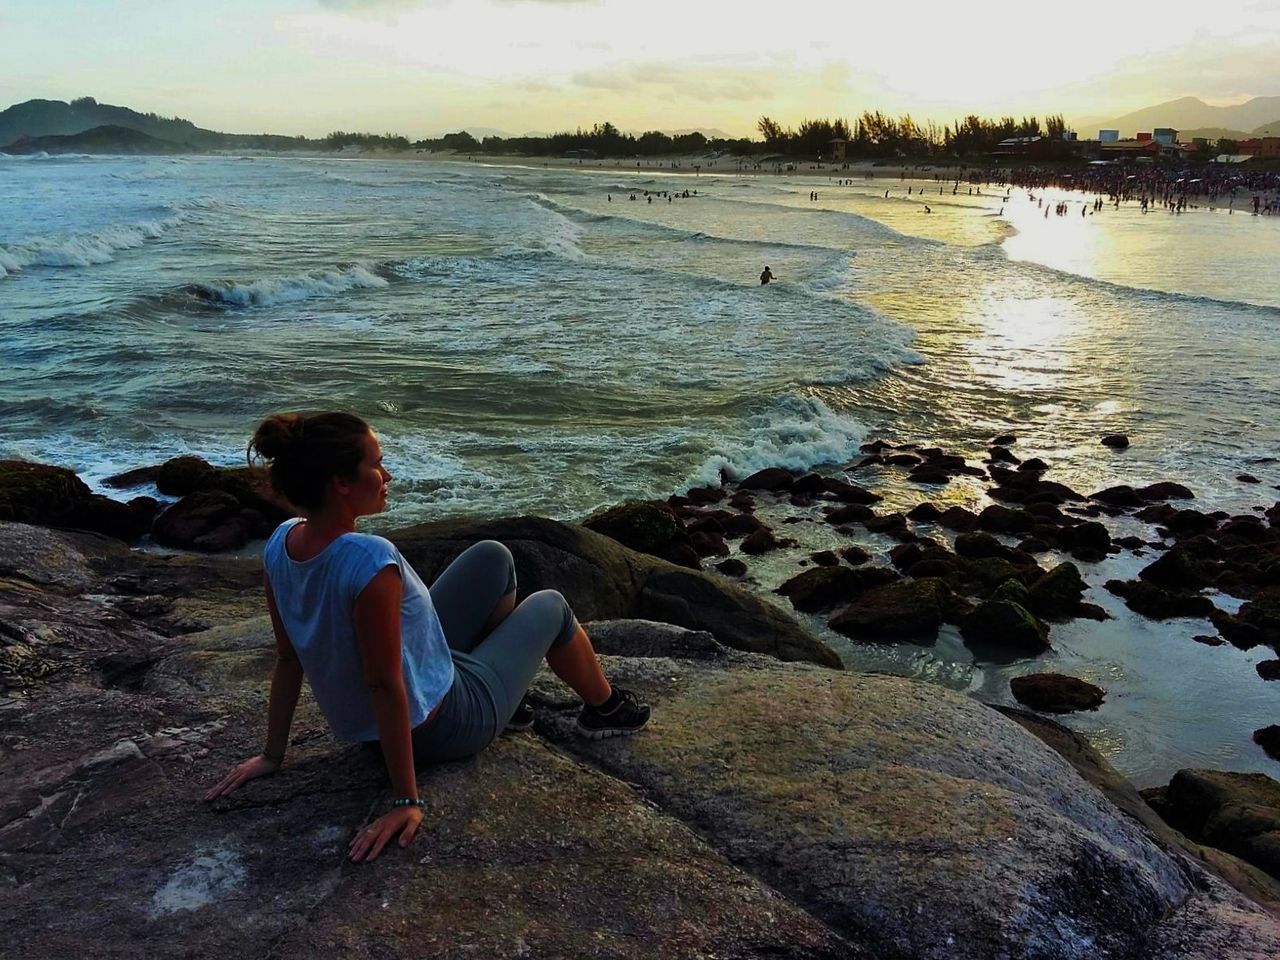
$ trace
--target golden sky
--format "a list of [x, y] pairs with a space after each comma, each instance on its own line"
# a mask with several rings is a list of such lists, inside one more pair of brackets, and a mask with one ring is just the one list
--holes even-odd
[[854, 116], [868, 108], [946, 122], [967, 111], [987, 115], [1062, 112], [1083, 125], [1188, 94], [1221, 104], [1280, 92], [1280, 0], [1218, 0], [1211, 4], [1156, 4], [1127, 0], [991, 0], [971, 5], [920, 0], [911, 4], [818, 0], [796, 3], [699, 0], [231, 0], [213, 3], [170, 0], [0, 0], [0, 107], [34, 97], [61, 99], [87, 95], [229, 131], [321, 135], [333, 129], [395, 131], [415, 138], [463, 128], [496, 128], [512, 134], [563, 129], [608, 120], [625, 130], [714, 128], [735, 136], [752, 134], [762, 113], [793, 126], [806, 116]]

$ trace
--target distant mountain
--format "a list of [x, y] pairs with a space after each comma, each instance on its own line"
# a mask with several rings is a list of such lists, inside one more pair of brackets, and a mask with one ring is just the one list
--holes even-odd
[[1280, 126], [1274, 119], [1280, 116], [1280, 96], [1254, 97], [1245, 103], [1226, 107], [1211, 106], [1194, 97], [1185, 97], [1133, 112], [1100, 124], [1101, 129], [1118, 129], [1122, 137], [1130, 137], [1140, 131], [1148, 132], [1157, 127], [1172, 127], [1180, 131], [1204, 128], [1220, 128], [1230, 130], [1256, 130], [1261, 125]]
[[1252, 136], [1280, 136], [1280, 120], [1276, 120], [1271, 122], [1263, 124], [1252, 131]]
[[29, 154], [42, 153], [55, 154], [78, 153], [141, 154], [172, 154], [184, 152], [184, 147], [126, 127], [111, 125], [102, 125], [75, 134], [32, 137], [21, 137], [4, 148], [4, 152], [11, 154]]
[[262, 149], [283, 150], [316, 147], [316, 142], [305, 138], [260, 134], [227, 134], [200, 128], [186, 119], [161, 117], [153, 113], [141, 113], [129, 108], [99, 103], [89, 96], [68, 102], [52, 100], [29, 100], [0, 111], [0, 151], [9, 152], [5, 146], [25, 138], [71, 136], [102, 127], [128, 129], [169, 144], [169, 153], [213, 149]]
[[1232, 140], [1238, 140], [1247, 138], [1253, 135], [1247, 132], [1219, 127], [1204, 127], [1206, 128], [1179, 129], [1179, 139], [1183, 141], [1189, 141], [1196, 138], [1203, 138], [1213, 141], [1224, 138]]

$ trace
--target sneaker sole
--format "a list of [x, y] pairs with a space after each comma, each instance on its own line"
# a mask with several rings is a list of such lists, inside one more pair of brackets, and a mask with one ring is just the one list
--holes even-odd
[[576, 732], [581, 736], [593, 740], [601, 740], [616, 737], [633, 735], [643, 729], [647, 723], [647, 719], [645, 725], [632, 728], [608, 728], [598, 729], [587, 727], [580, 722], [576, 723]]

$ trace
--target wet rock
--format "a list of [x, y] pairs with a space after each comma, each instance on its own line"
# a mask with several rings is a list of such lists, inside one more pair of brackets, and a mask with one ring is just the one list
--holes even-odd
[[993, 446], [988, 450], [989, 457], [992, 462], [998, 462], [1016, 465], [1021, 462], [1017, 456], [1003, 446]]
[[943, 511], [937, 520], [941, 525], [949, 529], [960, 532], [966, 532], [974, 530], [977, 525], [977, 516], [969, 510], [959, 506], [952, 506]]
[[1023, 504], [1023, 512], [1031, 518], [1032, 527], [1047, 524], [1055, 526], [1067, 525], [1073, 522], [1061, 512], [1056, 504], [1039, 499], [1039, 494], [1034, 498], [1028, 498]]
[[1230, 853], [1280, 879], [1280, 783], [1265, 774], [1228, 772], [1200, 769], [1182, 769], [1175, 774], [1167, 787], [1143, 792], [1156, 810], [1169, 824], [1191, 839]]
[[831, 550], [825, 550], [811, 553], [809, 558], [817, 565], [821, 567], [830, 567], [839, 566], [840, 560], [835, 552]]
[[1017, 435], [1010, 433], [1005, 433], [994, 437], [991, 441], [993, 445], [1002, 446], [1006, 446], [1017, 442]]
[[1235, 478], [1240, 482], [1248, 484], [1260, 484], [1261, 480], [1252, 474], [1242, 473]]
[[1000, 533], [1024, 533], [1030, 531], [1033, 525], [1033, 520], [1029, 513], [994, 504], [985, 508], [978, 516], [978, 526], [982, 529]]
[[1194, 499], [1195, 495], [1187, 486], [1176, 482], [1162, 481], [1140, 488], [1137, 492], [1140, 497], [1149, 502], [1176, 499]]
[[963, 604], [943, 581], [925, 578], [898, 582], [867, 590], [849, 606], [835, 615], [828, 625], [837, 632], [864, 642], [934, 642], [942, 622], [959, 617]]
[[732, 507], [738, 510], [748, 512], [754, 510], [755, 506], [755, 500], [750, 494], [744, 491], [738, 491], [731, 496], [729, 502]]
[[758, 555], [778, 549], [784, 544], [766, 527], [761, 527], [746, 537], [740, 546], [741, 552], [751, 555]]
[[241, 517], [241, 505], [232, 495], [218, 491], [203, 491], [190, 494], [168, 508], [156, 518], [152, 528], [152, 535], [156, 542], [169, 547], [216, 552], [237, 549], [247, 544], [251, 533]]
[[725, 536], [731, 538], [747, 536], [757, 531], [765, 528], [765, 524], [754, 515], [749, 513], [742, 513], [720, 520]]
[[[695, 568], [701, 565], [683, 525], [670, 505], [660, 501], [634, 501], [611, 507], [582, 521], [582, 527], [608, 537], [634, 550], [677, 562], [676, 557], [683, 561], [680, 565]], [[689, 563], [681, 548], [687, 548], [694, 562]]]
[[859, 448], [862, 452], [876, 454], [893, 449], [893, 445], [882, 439], [877, 439], [860, 444]]
[[905, 574], [913, 579], [930, 578], [942, 579], [952, 586], [967, 580], [964, 573], [955, 558], [939, 554], [928, 556], [911, 565], [904, 570]]
[[1130, 444], [1128, 437], [1123, 434], [1109, 434], [1102, 437], [1100, 442], [1105, 446], [1114, 449], [1126, 449]]
[[1068, 619], [1077, 615], [1087, 586], [1076, 564], [1069, 562], [1062, 562], [1032, 583], [1029, 589], [1029, 608], [1038, 616], [1053, 620]]
[[1263, 631], [1256, 625], [1245, 621], [1240, 616], [1216, 609], [1210, 615], [1210, 620], [1225, 640], [1241, 650], [1250, 650], [1262, 644], [1266, 640]]
[[820, 567], [805, 571], [791, 578], [778, 587], [776, 592], [789, 598], [793, 606], [798, 610], [811, 613], [849, 602], [864, 590], [864, 582], [859, 570], [844, 566], [831, 567]]
[[202, 458], [190, 455], [171, 458], [156, 469], [154, 481], [160, 492], [166, 495], [181, 497], [200, 491], [215, 472], [215, 468]]
[[825, 478], [816, 473], [809, 473], [794, 480], [789, 489], [793, 495], [805, 495], [812, 496], [826, 492]]
[[828, 477], [823, 479], [823, 489], [843, 502], [853, 504], [870, 504], [878, 502], [883, 499], [881, 496], [856, 484], [849, 483], [835, 478]]
[[907, 479], [914, 483], [933, 485], [947, 485], [951, 479], [951, 475], [943, 470], [925, 464], [909, 472]]
[[959, 534], [955, 541], [955, 551], [961, 557], [977, 559], [991, 557], [1000, 558], [1012, 563], [1015, 557], [1014, 551], [1005, 545], [993, 535], [981, 532]]
[[1104, 585], [1108, 591], [1122, 598], [1130, 609], [1151, 619], [1160, 620], [1184, 617], [1197, 618], [1207, 618], [1216, 610], [1213, 604], [1207, 597], [1174, 593], [1143, 581], [1130, 581], [1110, 580]]
[[988, 599], [995, 601], [1008, 601], [1016, 604], [1030, 611], [1030, 596], [1027, 586], [1020, 580], [1015, 577], [1010, 577], [1001, 582]]
[[926, 501], [917, 505], [907, 512], [906, 516], [911, 520], [917, 522], [926, 522], [930, 523], [938, 521], [942, 515], [942, 511], [937, 506], [930, 502]]
[[1025, 539], [1017, 545], [1017, 549], [1030, 554], [1038, 554], [1048, 552], [1051, 548], [1049, 544], [1044, 540], [1036, 536], [1032, 536]]
[[1129, 485], [1119, 485], [1100, 490], [1090, 495], [1089, 499], [1115, 507], [1142, 507], [1146, 502], [1142, 496]]
[[1027, 569], [1017, 566], [1004, 557], [980, 557], [960, 560], [959, 568], [971, 592], [985, 596], [1005, 582], [1011, 579], [1019, 580], [1030, 575]]
[[1064, 713], [1096, 709], [1104, 700], [1105, 692], [1102, 688], [1074, 677], [1052, 673], [1014, 677], [1010, 683], [1011, 691], [1016, 701], [1036, 710], [1053, 713]]
[[92, 531], [130, 542], [136, 541], [147, 532], [153, 511], [148, 505], [154, 503], [149, 498], [130, 505], [95, 494], [70, 469], [16, 460], [0, 460], [0, 521], [7, 521]]
[[739, 482], [739, 490], [761, 490], [771, 492], [776, 492], [790, 489], [794, 482], [794, 477], [790, 471], [779, 467], [763, 468]]
[[870, 507], [860, 504], [849, 504], [844, 506], [825, 511], [825, 520], [834, 525], [856, 522], [865, 522], [873, 519], [877, 516]]
[[1257, 672], [1262, 679], [1269, 681], [1280, 680], [1280, 659], [1272, 659], [1258, 662], [1255, 666]]
[[1022, 462], [1017, 469], [1023, 472], [1041, 473], [1049, 470], [1049, 464], [1040, 458], [1032, 458]]
[[1266, 538], [1267, 534], [1266, 528], [1258, 518], [1247, 516], [1231, 517], [1217, 531], [1219, 540], [1230, 538], [1252, 542], [1260, 541]]
[[1169, 590], [1197, 591], [1209, 585], [1210, 579], [1195, 559], [1185, 550], [1175, 547], [1139, 572], [1139, 578]]
[[863, 522], [868, 531], [878, 533], [891, 533], [897, 530], [907, 530], [907, 521], [905, 515], [898, 513], [893, 513], [885, 515], [869, 517]]
[[895, 453], [897, 454], [885, 455], [883, 458], [885, 464], [899, 466], [915, 467], [923, 462], [922, 458], [913, 454], [907, 453]]
[[1176, 537], [1189, 537], [1215, 530], [1218, 525], [1218, 521], [1212, 517], [1195, 510], [1177, 510], [1163, 520], [1162, 524]]
[[714, 565], [715, 569], [723, 575], [736, 578], [745, 576], [748, 571], [746, 564], [742, 561], [736, 558], [729, 558]]
[[1048, 628], [1018, 603], [1004, 599], [991, 599], [983, 602], [960, 623], [960, 632], [967, 645], [986, 650], [997, 649], [1002, 653], [1036, 655], [1050, 649], [1048, 642]]
[[1280, 725], [1271, 725], [1254, 731], [1252, 738], [1264, 751], [1272, 759], [1280, 760]]
[[1223, 646], [1226, 642], [1222, 637], [1215, 635], [1196, 635], [1191, 638], [1196, 642], [1209, 646]]
[[710, 504], [722, 502], [729, 494], [721, 487], [703, 486], [692, 488], [687, 492], [686, 496], [693, 504]]
[[126, 489], [154, 482], [160, 466], [148, 466], [133, 469], [107, 477], [103, 482], [105, 486], [115, 489]]
[[730, 552], [729, 548], [721, 536], [709, 531], [700, 531], [690, 534], [689, 543], [695, 553], [699, 558], [713, 556], [728, 556]]
[[871, 555], [868, 551], [861, 547], [856, 545], [851, 545], [840, 550], [839, 554], [846, 562], [855, 567], [866, 563], [871, 560]]
[[890, 552], [890, 559], [894, 567], [900, 570], [906, 570], [930, 556], [954, 559], [946, 549], [935, 541], [924, 539], [916, 542], [901, 544], [893, 548]]
[[1086, 521], [1075, 526], [1063, 529], [1059, 538], [1059, 546], [1069, 552], [1077, 559], [1094, 562], [1104, 559], [1111, 547], [1110, 533], [1104, 524], [1096, 521]]

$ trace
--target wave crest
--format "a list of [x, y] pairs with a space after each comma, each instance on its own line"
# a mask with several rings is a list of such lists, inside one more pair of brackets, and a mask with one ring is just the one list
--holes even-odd
[[319, 272], [286, 277], [262, 279], [248, 283], [223, 283], [193, 284], [186, 288], [187, 294], [207, 303], [224, 307], [262, 307], [319, 297], [332, 296], [352, 290], [381, 288], [389, 286], [389, 280], [375, 272], [376, 267], [366, 264], [357, 264], [346, 267], [337, 267]]

